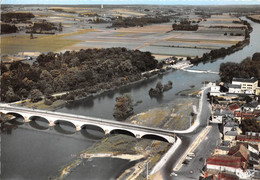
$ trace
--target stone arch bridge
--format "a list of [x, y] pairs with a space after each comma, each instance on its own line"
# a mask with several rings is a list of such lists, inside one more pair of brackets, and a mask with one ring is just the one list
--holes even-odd
[[146, 138], [158, 140], [162, 140], [170, 143], [174, 143], [178, 138], [173, 131], [157, 128], [143, 126], [111, 120], [108, 120], [99, 118], [83, 116], [80, 116], [72, 114], [41, 110], [14, 106], [6, 104], [0, 103], [0, 112], [7, 114], [17, 114], [23, 117], [25, 122], [29, 122], [29, 121], [33, 120], [33, 117], [40, 117], [45, 119], [49, 122], [49, 126], [54, 126], [60, 122], [58, 121], [66, 121], [72, 123], [75, 127], [77, 131], [80, 131], [84, 126], [88, 125], [92, 126], [96, 126], [100, 128], [107, 134], [117, 131], [118, 132], [125, 132], [134, 136], [137, 138]]

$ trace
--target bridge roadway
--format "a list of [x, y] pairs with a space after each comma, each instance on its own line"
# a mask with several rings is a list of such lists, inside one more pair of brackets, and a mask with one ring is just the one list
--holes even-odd
[[57, 124], [62, 121], [67, 121], [72, 123], [75, 127], [78, 132], [86, 125], [92, 125], [100, 127], [104, 132], [106, 134], [112, 133], [120, 131], [131, 133], [133, 135], [137, 138], [148, 138], [153, 139], [164, 140], [170, 143], [174, 143], [178, 138], [173, 131], [169, 130], [138, 125], [127, 123], [117, 121], [98, 118], [85, 116], [74, 115], [72, 114], [56, 112], [36, 109], [27, 108], [14, 106], [11, 106], [7, 104], [0, 103], [0, 112], [7, 114], [11, 114], [15, 115], [18, 114], [22, 116], [25, 122], [29, 122], [29, 121], [33, 120], [33, 117], [40, 117], [44, 118], [49, 122], [49, 126], [53, 126]]

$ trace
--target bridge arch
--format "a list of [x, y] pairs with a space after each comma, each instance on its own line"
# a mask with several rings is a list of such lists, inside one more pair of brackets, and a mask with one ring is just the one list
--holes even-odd
[[61, 133], [68, 134], [74, 134], [76, 131], [76, 125], [74, 123], [64, 120], [55, 120], [54, 123], [55, 124], [54, 129], [59, 132]]
[[24, 123], [25, 122], [25, 118], [22, 114], [14, 112], [7, 112], [6, 114], [15, 116], [16, 117], [15, 120], [8, 121], [11, 123], [18, 124], [19, 125], [20, 123], [20, 125]]
[[7, 112], [6, 114], [15, 116], [16, 117], [22, 117], [24, 120], [24, 116], [22, 114], [15, 112]]
[[110, 130], [110, 134], [122, 134], [134, 137], [136, 137], [136, 135], [130, 131], [122, 129], [115, 129], [111, 131]]
[[97, 125], [89, 124], [85, 124], [81, 126], [81, 129], [88, 129], [98, 131], [105, 133], [105, 130], [101, 127]]
[[49, 122], [46, 118], [39, 116], [32, 116], [30, 117], [29, 118], [30, 122], [29, 123], [31, 127], [42, 130], [45, 130], [49, 128]]
[[165, 138], [159, 135], [151, 134], [147, 134], [145, 135], [144, 135], [140, 138], [147, 139], [156, 140], [163, 141], [169, 143], [169, 141]]
[[89, 124], [85, 124], [81, 126], [81, 134], [86, 137], [89, 138], [100, 139], [104, 137], [105, 135], [105, 131], [102, 127], [95, 125]]

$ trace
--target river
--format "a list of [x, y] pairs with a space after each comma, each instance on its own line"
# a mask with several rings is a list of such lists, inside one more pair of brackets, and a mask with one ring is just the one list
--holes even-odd
[[[55, 129], [37, 130], [27, 123], [20, 126], [8, 134], [1, 134], [1, 153], [2, 179], [38, 179], [47, 179], [51, 176], [56, 175], [58, 171], [61, 167], [74, 159], [74, 155], [90, 146], [97, 141], [91, 137], [87, 138], [79, 132], [75, 134], [67, 135], [58, 133]], [[130, 93], [135, 101], [142, 100], [142, 103], [134, 108], [134, 113], [139, 113], [155, 107], [165, 106], [177, 97], [176, 93], [185, 89], [190, 89], [193, 85], [195, 90], [203, 86], [202, 81], [215, 81], [220, 77], [216, 74], [206, 74], [194, 73], [177, 70], [172, 72], [131, 85], [102, 94], [98, 96], [74, 102], [56, 111], [75, 114], [99, 117], [113, 120], [113, 107], [116, 97], [124, 93]], [[129, 165], [129, 161], [117, 159], [108, 159], [99, 158], [87, 163], [86, 168], [80, 167], [72, 176], [67, 178], [86, 179], [114, 179], [124, 169]], [[254, 29], [251, 35], [250, 43], [243, 49], [223, 58], [220, 58], [216, 61], [212, 63], [200, 64], [191, 68], [194, 69], [218, 71], [220, 63], [229, 61], [238, 62], [260, 50], [259, 46], [260, 38], [259, 34], [260, 30], [260, 24], [248, 20]], [[170, 80], [173, 82], [173, 88], [162, 95], [161, 99], [151, 98], [148, 94], [149, 89], [156, 86], [156, 82], [160, 81], [164, 84]], [[108, 166], [112, 168], [103, 168]], [[121, 164], [125, 164], [124, 168]], [[104, 161], [108, 163], [103, 164]]]

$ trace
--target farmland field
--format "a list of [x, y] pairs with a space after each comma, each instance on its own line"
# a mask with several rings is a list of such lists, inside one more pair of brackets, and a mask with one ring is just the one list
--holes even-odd
[[[26, 11], [32, 11], [38, 20], [56, 23], [62, 22], [63, 30], [56, 35], [34, 35], [35, 39], [30, 39], [29, 34], [24, 34], [6, 35], [2, 36], [1, 50], [3, 54], [16, 54], [20, 52], [30, 51], [49, 52], [47, 51], [62, 52], [69, 50], [78, 50], [88, 48], [98, 48], [125, 47], [129, 49], [138, 49], [142, 51], [149, 51], [159, 58], [176, 55], [177, 56], [202, 56], [204, 52], [209, 52], [210, 50], [230, 47], [240, 41], [244, 40], [244, 25], [239, 23], [241, 19], [227, 15], [213, 15], [209, 18], [198, 23], [199, 29], [196, 31], [172, 31], [172, 26], [173, 22], [147, 25], [142, 27], [114, 28], [108, 28], [112, 23], [92, 23], [95, 14], [108, 14], [111, 16], [141, 17], [152, 12], [139, 11], [141, 9], [121, 8], [109, 8], [102, 10], [97, 6], [89, 7], [62, 7], [55, 6], [47, 8], [43, 11], [35, 7], [25, 8]], [[198, 21], [197, 15], [190, 15], [190, 19]], [[80, 12], [83, 16], [78, 16]], [[223, 26], [221, 28], [217, 26]]]
[[30, 35], [29, 34], [25, 35], [9, 36], [2, 36], [1, 39], [1, 53], [4, 54], [18, 54], [19, 52], [30, 51], [37, 51], [42, 52], [57, 51], [66, 47], [80, 42], [79, 40], [69, 39], [64, 39], [62, 38], [70, 35], [77, 34], [86, 33], [94, 30], [90, 30], [84, 29], [86, 30], [80, 30], [77, 32], [65, 34], [53, 35], [36, 35], [35, 34], [34, 39], [30, 39]]

